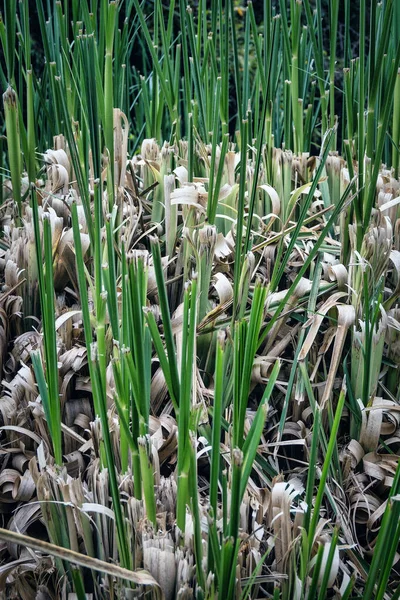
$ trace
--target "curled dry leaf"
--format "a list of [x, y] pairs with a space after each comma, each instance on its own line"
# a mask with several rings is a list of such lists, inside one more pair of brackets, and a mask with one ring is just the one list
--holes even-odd
[[162, 590], [166, 600], [172, 600], [175, 596], [176, 573], [177, 569], [175, 555], [175, 545], [169, 535], [163, 536], [150, 536], [143, 534], [143, 559], [144, 567], [154, 578], [159, 584]]

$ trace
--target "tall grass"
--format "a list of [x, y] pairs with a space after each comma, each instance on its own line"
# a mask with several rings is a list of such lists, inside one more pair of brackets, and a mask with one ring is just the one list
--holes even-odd
[[[0, 78], [4, 86], [4, 161], [1, 213], [1, 357], [5, 361], [1, 415], [5, 457], [1, 494], [17, 509], [1, 536], [8, 542], [7, 569], [19, 568], [17, 543], [54, 556], [58, 576], [48, 570], [47, 593], [57, 593], [57, 577], [62, 577], [62, 596], [113, 598], [141, 594], [204, 598], [397, 598], [398, 502], [398, 451], [400, 246], [398, 224], [400, 14], [396, 1], [359, 2], [358, 40], [352, 38], [350, 1], [345, 0], [343, 24], [338, 0], [330, 0], [327, 14], [321, 1], [265, 2], [243, 6], [233, 0], [187, 3], [92, 0], [28, 3], [6, 2], [0, 33], [4, 60], [0, 64]], [[37, 543], [25, 534], [33, 523], [25, 513], [31, 499], [39, 503], [36, 525], [52, 544]], [[35, 566], [4, 581], [7, 593], [19, 594], [18, 587], [37, 575]], [[40, 32], [39, 61], [34, 59], [29, 27], [35, 18]], [[19, 312], [25, 296], [41, 309], [34, 315]], [[101, 573], [100, 558], [114, 564]]]

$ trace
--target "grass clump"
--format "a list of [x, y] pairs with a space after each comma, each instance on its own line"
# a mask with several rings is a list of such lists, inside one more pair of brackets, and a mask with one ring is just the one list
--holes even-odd
[[[358, 44], [350, 33], [350, 3], [346, 0], [343, 23], [338, 1], [330, 1], [326, 15], [323, 2], [263, 2], [262, 8], [226, 1], [169, 4], [107, 1], [8, 2], [0, 23], [4, 110], [0, 210], [2, 233], [0, 241], [0, 385], [2, 590], [6, 597], [88, 599], [145, 597], [250, 599], [398, 598], [399, 594], [399, 354], [398, 350], [400, 277], [399, 198], [399, 3], [360, 1]], [[31, 57], [31, 32], [36, 18], [44, 64]]]

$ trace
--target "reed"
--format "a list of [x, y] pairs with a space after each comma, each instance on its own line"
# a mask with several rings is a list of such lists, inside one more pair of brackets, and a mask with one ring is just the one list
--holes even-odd
[[[4, 533], [5, 593], [12, 597], [65, 594], [82, 598], [152, 597], [241, 598], [398, 598], [396, 565], [399, 536], [398, 516], [400, 268], [399, 199], [400, 14], [397, 2], [361, 0], [357, 9], [358, 41], [352, 39], [353, 7], [346, 3], [300, 0], [240, 4], [234, 0], [192, 3], [91, 0], [64, 2], [7, 2], [0, 28], [4, 114], [0, 147], [5, 167], [1, 170], [0, 309], [0, 432], [3, 451], [0, 492], [9, 531]], [[20, 570], [17, 543], [41, 552]], [[35, 20], [41, 36], [30, 38]], [[32, 540], [30, 530], [51, 541]]]

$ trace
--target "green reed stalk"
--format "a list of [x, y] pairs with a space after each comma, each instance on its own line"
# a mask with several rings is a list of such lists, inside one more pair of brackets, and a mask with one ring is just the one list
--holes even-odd
[[152, 453], [152, 446], [149, 435], [145, 436], [138, 437], [138, 442], [142, 481], [143, 493], [146, 510], [146, 514], [148, 519], [153, 525], [155, 529], [157, 528], [156, 509], [156, 500], [154, 490], [154, 469]]
[[111, 182], [114, 182], [114, 134], [113, 130], [114, 124], [113, 120], [114, 100], [113, 67], [113, 50], [115, 30], [118, 13], [118, 2], [112, 1], [107, 4], [107, 18], [105, 36], [104, 82], [104, 136], [105, 144], [109, 154]]
[[[240, 84], [240, 78], [239, 55], [237, 41], [237, 34], [235, 24], [234, 0], [227, 0], [225, 7], [225, 20], [230, 23], [231, 37], [231, 41], [233, 53], [234, 79], [236, 93], [237, 109], [237, 117], [239, 125], [242, 129], [242, 122], [247, 112], [247, 106], [245, 114], [242, 111], [242, 100]], [[229, 35], [227, 26], [224, 32], [226, 40], [228, 40]], [[222, 70], [226, 70], [226, 64], [222, 64]], [[243, 133], [241, 130], [241, 138], [243, 141]], [[225, 54], [225, 60], [227, 60], [228, 54]], [[226, 51], [228, 51], [228, 45], [226, 45]], [[246, 134], [246, 140], [249, 138]], [[242, 150], [244, 149], [242, 145]]]
[[10, 169], [14, 200], [17, 204], [18, 218], [22, 217], [21, 182], [22, 169], [21, 158], [21, 145], [18, 118], [18, 101], [17, 94], [11, 86], [9, 86], [3, 95], [3, 101], [7, 138], [8, 158]]
[[181, 389], [178, 419], [178, 450], [177, 473], [178, 488], [177, 495], [177, 506], [176, 513], [177, 525], [182, 532], [185, 532], [186, 514], [186, 506], [190, 503], [189, 492], [190, 448], [190, 433], [189, 428], [191, 407], [192, 403], [192, 393], [195, 344], [196, 320], [197, 283], [195, 275], [185, 291], [184, 302], [183, 329], [181, 375]]
[[400, 69], [398, 69], [394, 91], [393, 117], [392, 128], [393, 136], [392, 159], [392, 163], [394, 170], [394, 177], [397, 179], [399, 176], [400, 152], [400, 120], [397, 115], [400, 113]]
[[201, 595], [201, 590], [205, 590], [205, 574], [203, 564], [203, 547], [202, 524], [202, 520], [200, 511], [198, 481], [198, 475], [196, 451], [196, 445], [197, 437], [193, 432], [190, 437], [190, 443], [189, 450], [190, 454], [189, 481], [190, 505], [193, 517], [194, 537], [194, 552], [196, 564], [196, 572], [198, 583], [198, 594]]
[[247, 148], [249, 127], [248, 126], [248, 120], [246, 120], [241, 123], [241, 136], [240, 159], [240, 177], [238, 203], [236, 230], [235, 256], [234, 279], [234, 296], [233, 319], [236, 313], [239, 294], [238, 284], [240, 275], [243, 258], [242, 251], [242, 242], [244, 218], [245, 204], [246, 175], [247, 165]]
[[330, 468], [330, 464], [337, 441], [337, 436], [339, 429], [340, 422], [345, 400], [346, 390], [343, 388], [340, 394], [330, 435], [328, 445], [325, 456], [316, 498], [313, 508], [308, 535], [308, 539], [309, 549], [311, 550], [314, 539], [317, 523], [320, 518], [320, 511], [325, 491], [326, 482]]
[[79, 146], [77, 143], [72, 126], [71, 117], [68, 112], [67, 104], [63, 92], [61, 80], [57, 80], [58, 86], [58, 90], [57, 97], [59, 98], [64, 122], [66, 141], [67, 139], [72, 164], [77, 181], [79, 192], [84, 210], [86, 223], [91, 244], [94, 245], [94, 223], [92, 217], [89, 190], [87, 185], [88, 175], [88, 171], [87, 166], [81, 158], [79, 151]]
[[[119, 415], [120, 419], [127, 421], [127, 427], [124, 427], [124, 433], [121, 439], [122, 448], [126, 453], [128, 444], [131, 450], [131, 455], [135, 497], [142, 499], [142, 481], [138, 440], [139, 435], [147, 433], [145, 429], [140, 433], [139, 426], [139, 415], [135, 401], [132, 402], [132, 395], [133, 391], [130, 386], [136, 386], [137, 380], [132, 363], [132, 358], [129, 350], [132, 345], [132, 304], [131, 287], [129, 281], [127, 256], [125, 250], [125, 243], [122, 244], [121, 263], [122, 312], [121, 325], [121, 339], [122, 346], [117, 354], [117, 358], [120, 362], [120, 389], [122, 393], [120, 394], [121, 408]], [[123, 465], [126, 469], [128, 465], [128, 457], [124, 455], [123, 461]], [[136, 398], [138, 398], [139, 391], [135, 388]], [[130, 429], [128, 424], [131, 413], [131, 424]]]
[[303, 149], [303, 127], [302, 106], [299, 95], [299, 57], [300, 35], [301, 7], [301, 2], [298, 0], [291, 0], [291, 28], [292, 26], [291, 39], [292, 43], [291, 50], [292, 54], [291, 69], [291, 94], [294, 130], [294, 152], [299, 154]]
[[92, 344], [90, 351], [90, 361], [92, 365], [92, 371], [95, 376], [92, 382], [93, 390], [99, 401], [99, 407], [106, 461], [108, 472], [112, 502], [115, 518], [117, 532], [118, 546], [121, 564], [125, 568], [132, 569], [132, 558], [129, 546], [125, 522], [122, 509], [113, 453], [108, 420], [105, 387], [102, 387], [102, 374], [100, 365], [98, 359], [98, 354], [96, 344]]
[[262, 433], [264, 429], [267, 416], [268, 404], [275, 386], [281, 368], [281, 364], [278, 359], [275, 363], [265, 388], [249, 431], [242, 447], [243, 455], [243, 461], [241, 474], [240, 491], [239, 499], [241, 504], [254, 464]]
[[220, 452], [221, 430], [221, 425], [223, 401], [223, 381], [224, 371], [225, 349], [225, 337], [223, 333], [219, 331], [217, 342], [214, 382], [214, 398], [213, 409], [212, 432], [211, 455], [210, 490], [210, 504], [213, 510], [214, 519], [216, 522], [218, 505], [217, 501], [218, 485], [220, 470]]
[[193, 114], [191, 111], [188, 115], [188, 161], [187, 165], [188, 175], [188, 182], [193, 182], [194, 168], [194, 147], [195, 143], [194, 138], [194, 119]]
[[113, 234], [116, 216], [116, 210], [114, 210], [112, 215], [107, 215], [105, 219], [106, 240], [107, 248], [107, 254], [108, 262], [102, 264], [102, 277], [105, 289], [107, 293], [107, 305], [111, 328], [112, 329], [113, 339], [119, 341], [120, 337], [120, 327], [118, 309], [117, 288], [116, 261]]
[[233, 442], [234, 446], [241, 449], [244, 442], [243, 437], [246, 412], [251, 380], [251, 376], [254, 358], [257, 349], [258, 339], [263, 319], [264, 307], [267, 291], [267, 286], [258, 281], [255, 286], [249, 321], [242, 321], [236, 324], [234, 339], [234, 364], [233, 368], [234, 380], [233, 435]]
[[[369, 91], [367, 117], [367, 137], [366, 154], [369, 158], [373, 158], [373, 150], [376, 143], [375, 134], [374, 136], [376, 114], [380, 84], [382, 77], [382, 68], [385, 52], [386, 54], [390, 33], [390, 24], [393, 14], [393, 0], [389, 0], [385, 5], [384, 20], [375, 58], [375, 36], [374, 34], [376, 27], [375, 19], [376, 7], [375, 3], [371, 3], [371, 14], [370, 18], [371, 24], [370, 52], [369, 61]], [[388, 99], [385, 104], [389, 101]]]
[[215, 92], [214, 115], [212, 138], [212, 144], [210, 168], [208, 190], [207, 213], [208, 220], [211, 225], [213, 225], [215, 221], [215, 216], [217, 208], [217, 201], [215, 200], [214, 189], [215, 167], [216, 162], [217, 142], [219, 131], [219, 117], [218, 110], [216, 110], [220, 103], [221, 89], [221, 79], [219, 76], [217, 79]]
[[323, 600], [327, 597], [328, 591], [328, 583], [331, 572], [334, 556], [338, 541], [338, 529], [339, 528], [335, 527], [330, 543], [328, 555], [326, 561], [324, 565], [324, 570], [321, 583], [320, 581], [318, 600]]
[[10, 85], [14, 82], [16, 38], [17, 3], [16, 0], [10, 0], [5, 3], [4, 11], [5, 21], [5, 49], [3, 45], [5, 63], [6, 61], [7, 75], [8, 81]]
[[[161, 259], [160, 245], [158, 239], [152, 237], [151, 244], [151, 248], [155, 273], [164, 333], [164, 337], [166, 349], [166, 358], [168, 365], [168, 369], [171, 385], [169, 389], [172, 401], [176, 410], [178, 409], [180, 401], [181, 387], [178, 371], [176, 355], [176, 348], [173, 335], [170, 312]], [[154, 342], [157, 336], [153, 336]]]
[[[358, 170], [358, 199], [356, 200], [361, 208], [361, 211], [365, 214], [363, 210], [364, 190], [364, 185], [365, 167], [364, 163], [365, 153], [365, 119], [364, 115], [365, 101], [365, 35], [366, 5], [365, 0], [360, 0], [360, 8], [359, 25], [360, 41], [358, 67], [358, 117], [357, 122], [358, 126], [357, 131], [357, 148]], [[358, 245], [360, 248], [361, 239], [358, 239]]]
[[350, 145], [352, 152], [352, 156], [354, 153], [354, 136], [353, 113], [354, 107], [353, 90], [350, 67], [343, 70], [344, 86], [344, 94], [345, 116], [343, 120], [346, 124], [345, 128], [347, 139]]
[[[140, 26], [152, 59], [152, 64], [158, 77], [163, 94], [170, 113], [171, 121], [173, 121], [177, 118], [177, 114], [175, 112], [173, 99], [170, 93], [170, 87], [168, 87], [163, 74], [149, 31], [143, 11], [139, 3], [139, 0], [132, 0], [140, 23]], [[184, 35], [182, 39], [186, 38]]]
[[36, 161], [35, 157], [36, 145], [34, 108], [35, 95], [34, 92], [33, 75], [31, 61], [31, 38], [29, 28], [29, 2], [24, 2], [21, 8], [21, 16], [22, 34], [24, 42], [24, 56], [26, 72], [26, 103], [27, 125], [27, 143], [25, 156], [25, 160], [29, 181], [34, 183], [36, 175]]
[[329, 69], [329, 102], [330, 112], [329, 127], [332, 128], [335, 124], [335, 76], [336, 52], [338, 23], [339, 1], [337, 0], [332, 0], [330, 7], [330, 46]]
[[35, 237], [37, 267], [42, 316], [43, 339], [45, 360], [45, 371], [42, 364], [39, 351], [32, 353], [32, 361], [52, 442], [55, 460], [58, 466], [62, 466], [61, 410], [59, 394], [57, 348], [55, 324], [54, 288], [53, 271], [52, 238], [49, 213], [43, 213], [43, 234], [45, 267], [43, 267], [43, 258], [37, 201], [35, 190], [31, 194], [32, 204], [32, 209]]
[[104, 365], [105, 356], [104, 327], [106, 303], [106, 293], [100, 292], [96, 300], [97, 338], [97, 345], [93, 342], [92, 325], [89, 310], [86, 275], [85, 274], [79, 224], [76, 204], [73, 203], [71, 209], [77, 272], [86, 346], [90, 359], [88, 363], [92, 387], [94, 407], [96, 416], [100, 416], [104, 448], [104, 457], [108, 469], [112, 501], [117, 531], [118, 545], [121, 563], [125, 568], [132, 569], [132, 563], [120, 498], [108, 421]]
[[395, 86], [400, 62], [400, 43], [393, 61], [392, 61], [389, 79], [386, 89], [387, 99], [379, 119], [377, 134], [377, 144], [373, 166], [368, 188], [368, 193], [366, 196], [366, 200], [364, 212], [364, 219], [363, 223], [364, 231], [366, 231], [369, 225], [376, 192], [376, 184], [378, 179], [387, 131], [389, 123]]
[[[310, 452], [309, 459], [310, 468], [307, 475], [306, 498], [305, 500], [307, 508], [304, 520], [304, 528], [307, 533], [309, 532], [309, 528], [312, 511], [314, 492], [314, 488], [316, 476], [316, 468], [318, 456], [318, 452], [320, 429], [320, 415], [321, 413], [319, 407], [316, 407], [314, 413], [314, 419]], [[306, 556], [304, 560], [307, 560]]]
[[139, 451], [138, 442], [138, 438], [134, 439], [132, 433], [129, 423], [130, 405], [130, 391], [128, 378], [126, 375], [126, 366], [121, 359], [119, 351], [114, 346], [114, 353], [112, 361], [115, 389], [114, 401], [116, 405], [121, 426], [120, 433], [120, 445], [121, 473], [127, 473], [129, 466], [129, 449], [131, 452], [131, 456], [134, 485], [135, 491], [140, 489], [141, 483], [140, 472], [141, 474]]
[[186, 25], [189, 41], [189, 48], [191, 56], [189, 58], [194, 86], [195, 97], [199, 105], [199, 109], [200, 121], [198, 129], [201, 137], [204, 142], [208, 142], [209, 133], [206, 127], [207, 120], [206, 117], [206, 106], [204, 85], [201, 84], [200, 73], [200, 59], [195, 38], [194, 26], [192, 9], [188, 6], [186, 10]]
[[[71, 211], [73, 232], [75, 253], [75, 258], [77, 270], [77, 274], [80, 297], [80, 301], [82, 313], [82, 317], [84, 328], [85, 347], [90, 349], [93, 343], [92, 327], [89, 309], [89, 305], [87, 285], [82, 248], [80, 233], [80, 227], [78, 217], [77, 206], [74, 202], [71, 207]], [[99, 416], [99, 401], [98, 397], [94, 392], [93, 397], [95, 414]], [[91, 379], [95, 377], [94, 367], [91, 360], [88, 362]]]
[[[363, 599], [368, 600], [375, 598], [382, 599], [385, 594], [388, 575], [388, 570], [391, 569], [398, 541], [397, 535], [399, 528], [400, 506], [397, 496], [400, 490], [400, 462], [398, 464], [392, 485], [390, 489], [389, 496], [374, 548], [374, 552], [365, 587], [363, 593]], [[375, 588], [376, 584], [378, 587], [378, 592], [376, 596]]]

